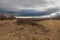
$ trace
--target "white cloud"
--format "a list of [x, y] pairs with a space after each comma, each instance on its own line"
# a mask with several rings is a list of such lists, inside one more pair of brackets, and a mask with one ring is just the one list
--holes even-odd
[[[54, 7], [56, 6], [54, 6], [56, 1], [54, 0], [0, 0], [0, 9], [2, 7], [7, 9], [10, 10], [14, 10], [14, 11], [22, 9], [32, 9], [39, 10], [43, 10], [43, 11], [49, 8]], [[56, 4], [56, 5], [60, 3], [60, 2]]]

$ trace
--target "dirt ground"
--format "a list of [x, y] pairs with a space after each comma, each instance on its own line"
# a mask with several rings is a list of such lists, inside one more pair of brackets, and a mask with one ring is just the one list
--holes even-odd
[[60, 40], [60, 20], [46, 20], [40, 21], [34, 22], [36, 21], [32, 22], [34, 21], [30, 22], [25, 21], [27, 22], [20, 22], [20, 24], [17, 23], [16, 20], [3, 20], [5, 21], [0, 21], [0, 40]]

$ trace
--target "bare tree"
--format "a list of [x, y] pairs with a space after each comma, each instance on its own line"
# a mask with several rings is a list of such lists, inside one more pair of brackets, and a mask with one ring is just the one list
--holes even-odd
[[0, 20], [4, 20], [6, 17], [3, 13], [0, 13]]
[[14, 12], [11, 11], [10, 13], [9, 11], [10, 15], [8, 18], [10, 19], [14, 19], [15, 17], [14, 16]]

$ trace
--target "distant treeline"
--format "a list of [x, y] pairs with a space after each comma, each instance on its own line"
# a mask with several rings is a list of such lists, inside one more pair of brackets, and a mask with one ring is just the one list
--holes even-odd
[[9, 15], [5, 15], [2, 13], [0, 13], [0, 20], [4, 20], [11, 19], [15, 19], [14, 15], [13, 14]]

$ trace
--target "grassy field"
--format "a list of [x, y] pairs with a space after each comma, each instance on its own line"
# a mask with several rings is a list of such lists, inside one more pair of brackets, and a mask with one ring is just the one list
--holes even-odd
[[25, 20], [17, 22], [17, 20], [15, 19], [13, 20], [5, 20], [1, 21], [0, 19], [0, 40], [60, 40], [60, 20], [55, 20], [51, 19], [49, 20], [37, 21], [27, 20], [23, 21]]

